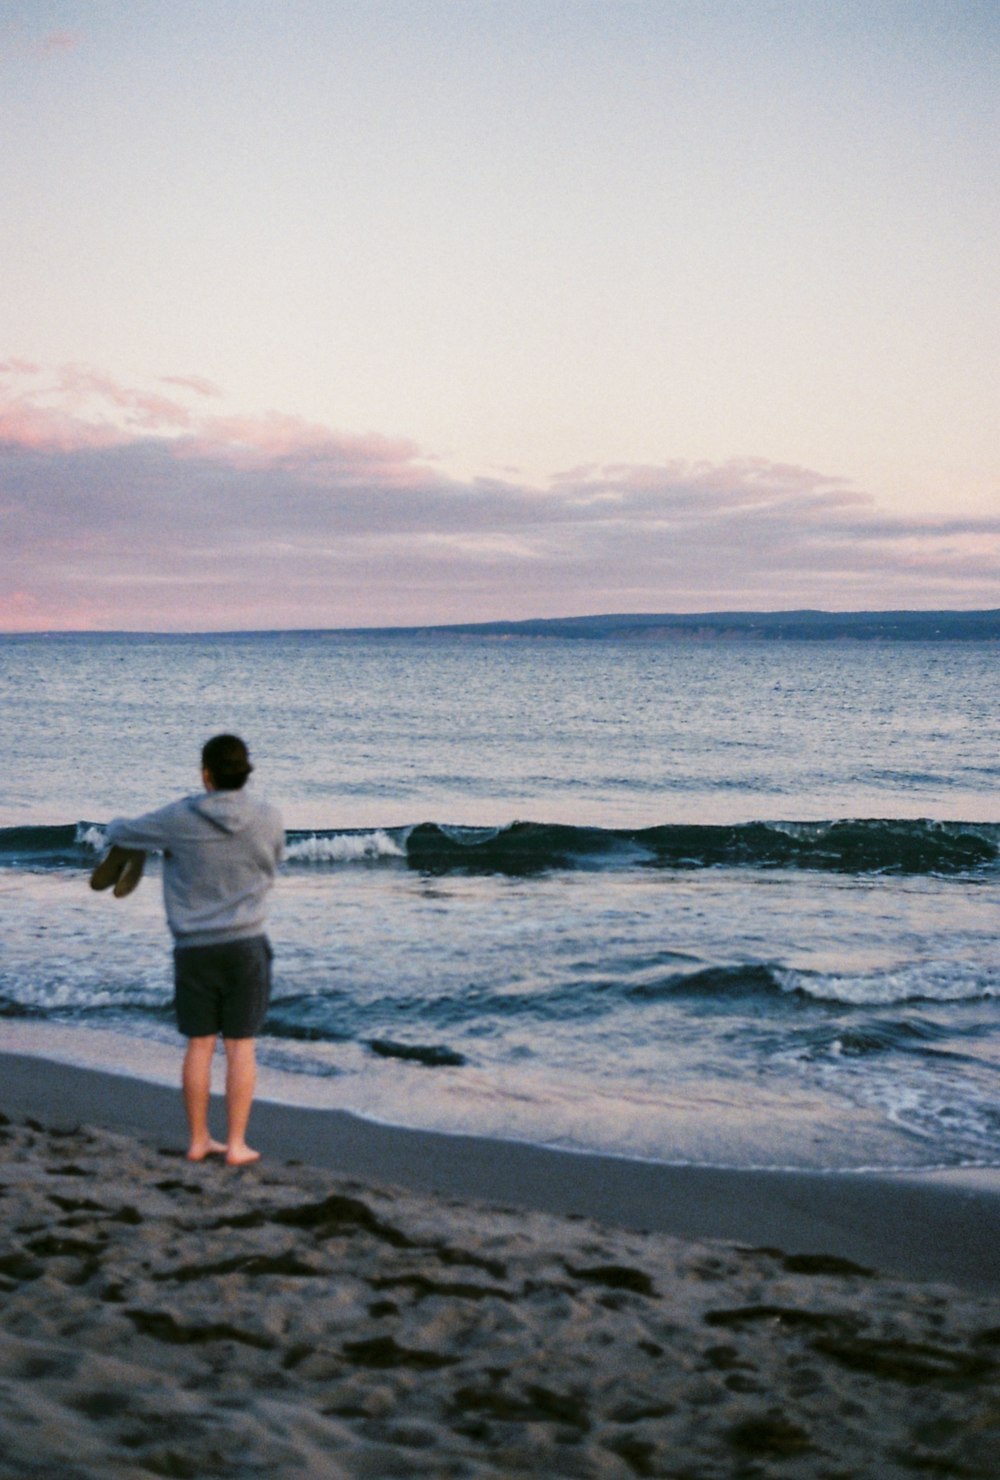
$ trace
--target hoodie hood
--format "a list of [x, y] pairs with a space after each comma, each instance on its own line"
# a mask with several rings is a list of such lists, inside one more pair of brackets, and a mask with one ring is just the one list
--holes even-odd
[[226, 835], [236, 835], [254, 826], [259, 819], [260, 807], [244, 789], [239, 790], [207, 792], [189, 799], [190, 809]]

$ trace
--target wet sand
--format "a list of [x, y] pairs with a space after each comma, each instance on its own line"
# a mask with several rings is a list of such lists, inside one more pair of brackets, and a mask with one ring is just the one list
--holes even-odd
[[[270, 1161], [300, 1160], [316, 1167], [414, 1190], [565, 1215], [583, 1215], [627, 1229], [828, 1252], [902, 1277], [946, 1281], [971, 1290], [1000, 1293], [1000, 1172], [823, 1173], [664, 1165], [379, 1124], [342, 1110], [271, 1103], [262, 1099], [254, 1107], [250, 1137]], [[64, 1127], [82, 1123], [161, 1136], [164, 1144], [183, 1147], [183, 1122], [176, 1087], [23, 1054], [0, 1053], [0, 1108]], [[216, 1095], [215, 1120], [221, 1126], [221, 1106]]]
[[[993, 1179], [823, 1177], [656, 1167], [372, 1126], [341, 1113], [258, 1105], [252, 1130], [267, 1159], [248, 1171], [184, 1161], [176, 1093], [159, 1085], [0, 1054], [0, 1197], [5, 1237], [0, 1259], [0, 1476], [92, 1480], [99, 1476], [455, 1476], [706, 1477], [994, 1476], [1000, 1472], [1000, 1307], [997, 1302], [998, 1195]], [[869, 1260], [843, 1252], [858, 1245], [873, 1250]]]

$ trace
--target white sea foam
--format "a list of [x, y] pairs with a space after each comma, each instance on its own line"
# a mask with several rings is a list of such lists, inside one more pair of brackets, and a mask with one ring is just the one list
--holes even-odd
[[319, 836], [315, 835], [299, 839], [289, 845], [286, 855], [290, 861], [301, 863], [348, 863], [405, 857], [405, 850], [382, 829], [373, 832]]
[[946, 1145], [951, 1157], [964, 1164], [996, 1165], [998, 1109], [992, 1078], [974, 1074], [939, 1056], [931, 1064], [895, 1057], [890, 1065], [881, 1067], [846, 1056], [834, 1056], [830, 1061], [813, 1065], [810, 1073], [840, 1096], [884, 1115], [889, 1122], [906, 1133], [940, 1149]]
[[5, 973], [3, 984], [3, 998], [29, 1013], [40, 1012], [45, 1016], [66, 1013], [72, 1015], [101, 1010], [159, 1010], [169, 1002], [168, 986], [165, 978], [162, 985], [146, 986], [141, 979], [121, 985], [108, 986], [98, 974], [84, 972], [78, 964], [61, 958], [52, 962], [44, 977], [37, 977], [16, 969]]
[[944, 960], [909, 963], [895, 970], [856, 974], [816, 974], [791, 970], [776, 970], [775, 974], [786, 991], [798, 991], [816, 1000], [842, 1003], [854, 1006], [883, 1006], [909, 1001], [929, 1001], [950, 1002], [1000, 997], [1000, 965]]
[[[386, 831], [379, 829], [371, 832], [328, 835], [313, 835], [297, 839], [288, 846], [287, 856], [290, 861], [302, 863], [348, 863], [405, 857], [405, 850]], [[100, 854], [106, 846], [106, 830], [96, 824], [81, 824], [77, 826], [76, 843]]]

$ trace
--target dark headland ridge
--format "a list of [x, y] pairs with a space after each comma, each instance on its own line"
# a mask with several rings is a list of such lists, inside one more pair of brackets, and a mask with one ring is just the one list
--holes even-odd
[[951, 641], [958, 640], [1000, 640], [1000, 610], [960, 611], [884, 611], [830, 612], [815, 610], [763, 612], [721, 612], [686, 614], [615, 614], [431, 626], [352, 629], [343, 632], [344, 636], [447, 637], [459, 636], [534, 639], [639, 639], [653, 641], [714, 639]]
[[489, 638], [500, 640], [592, 640], [630, 639], [652, 642], [715, 640], [864, 641], [1000, 641], [1000, 610], [894, 610], [834, 612], [805, 609], [764, 612], [740, 611], [729, 612], [609, 614], [518, 620], [398, 626], [168, 631], [142, 630], [54, 631], [0, 635], [7, 642], [46, 640], [68, 642], [128, 639], [182, 642], [194, 637], [224, 637], [232, 639], [283, 638], [301, 636], [345, 641], [364, 639]]

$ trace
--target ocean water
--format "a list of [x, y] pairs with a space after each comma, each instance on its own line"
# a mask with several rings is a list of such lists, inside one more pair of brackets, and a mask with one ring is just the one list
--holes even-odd
[[112, 1036], [121, 1069], [140, 1074], [149, 1045], [172, 1045], [170, 960], [154, 859], [133, 896], [121, 902], [86, 888], [106, 823], [196, 789], [201, 741], [223, 728], [245, 734], [258, 767], [252, 782], [284, 809], [290, 850], [274, 896], [275, 993], [259, 1056], [298, 1095], [388, 1121], [673, 1162], [826, 1168], [1000, 1165], [1000, 751], [995, 699], [1000, 653], [993, 644], [567, 641], [259, 635], [196, 637], [71, 636], [0, 638], [0, 896], [0, 1044], [25, 1024], [58, 1027], [71, 1055], [95, 1027]]

